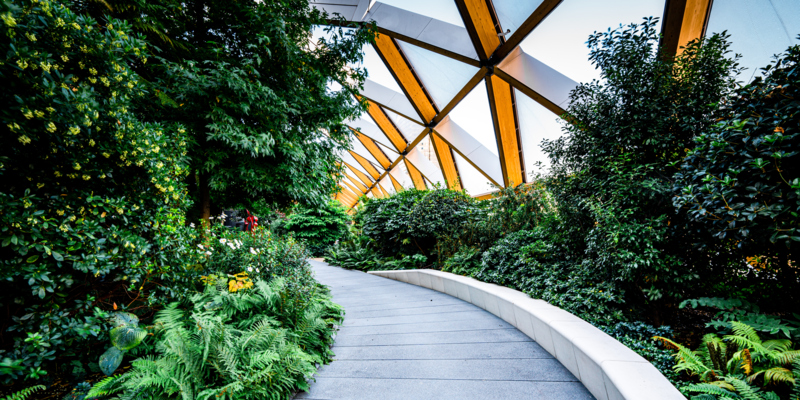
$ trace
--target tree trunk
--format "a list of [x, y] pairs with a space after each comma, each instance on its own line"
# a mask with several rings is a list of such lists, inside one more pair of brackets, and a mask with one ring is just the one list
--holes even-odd
[[205, 224], [210, 227], [211, 205], [210, 196], [209, 181], [208, 183], [209, 178], [207, 173], [199, 173], [199, 189], [200, 211], [200, 215], [201, 223]]

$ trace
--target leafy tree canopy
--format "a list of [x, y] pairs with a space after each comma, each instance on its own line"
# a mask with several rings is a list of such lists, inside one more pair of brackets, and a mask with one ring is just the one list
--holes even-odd
[[[210, 216], [211, 206], [226, 207], [261, 198], [279, 206], [297, 202], [321, 206], [337, 186], [337, 152], [347, 147], [351, 134], [342, 121], [361, 112], [362, 106], [353, 98], [365, 76], [365, 70], [347, 65], [361, 61], [361, 46], [373, 39], [374, 31], [370, 26], [354, 29], [330, 28], [325, 40], [315, 41], [312, 32], [316, 26], [327, 22], [328, 17], [304, 0], [275, 1], [171, 0], [149, 3], [132, 0], [111, 4], [110, 10], [101, 4], [87, 5], [90, 12], [114, 15], [134, 21], [134, 26], [161, 49], [140, 73], [150, 81], [151, 95], [139, 103], [139, 111], [152, 120], [185, 124], [190, 135], [191, 183], [203, 218]], [[330, 90], [333, 83], [341, 86], [342, 90]]]

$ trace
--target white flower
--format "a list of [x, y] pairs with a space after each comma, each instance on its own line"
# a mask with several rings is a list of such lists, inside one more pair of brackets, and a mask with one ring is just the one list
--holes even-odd
[[258, 254], [257, 253], [254, 248], [251, 247], [250, 249], [250, 253], [254, 255]]
[[212, 252], [211, 254], [211, 251], [208, 251], [204, 254], [207, 256], [211, 256]]
[[190, 223], [190, 228], [195, 228], [195, 224], [194, 223]]
[[252, 267], [248, 267], [247, 270], [248, 272], [252, 272], [253, 270], [253, 268]]
[[260, 270], [257, 268], [255, 269], [256, 273], [260, 273]]
[[196, 245], [201, 249], [204, 249], [204, 246], [201, 244]]
[[228, 241], [224, 238], [222, 238], [218, 241], [222, 244], [226, 244], [227, 242]]

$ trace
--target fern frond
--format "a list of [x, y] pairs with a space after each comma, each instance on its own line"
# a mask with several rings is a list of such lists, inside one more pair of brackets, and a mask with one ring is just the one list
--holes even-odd
[[745, 381], [735, 377], [730, 376], [726, 376], [722, 378], [732, 385], [736, 389], [736, 393], [740, 396], [747, 400], [763, 400], [759, 394], [759, 388], [752, 386]]
[[690, 392], [709, 394], [717, 396], [726, 396], [733, 397], [737, 396], [733, 392], [733, 386], [730, 386], [730, 390], [711, 383], [700, 383], [698, 384], [692, 384], [687, 386], [686, 389]]
[[754, 328], [744, 323], [736, 321], [730, 321], [731, 327], [735, 336], [743, 337], [754, 343], [761, 344], [761, 340]]
[[3, 398], [3, 400], [25, 400], [29, 396], [33, 394], [34, 392], [47, 389], [44, 385], [34, 385], [36, 386], [29, 387], [21, 390], [17, 392]]

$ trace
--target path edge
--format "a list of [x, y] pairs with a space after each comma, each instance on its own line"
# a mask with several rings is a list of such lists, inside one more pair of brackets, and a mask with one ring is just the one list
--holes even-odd
[[519, 291], [463, 276], [436, 270], [415, 270], [369, 271], [369, 274], [412, 284], [441, 292], [473, 304], [501, 318], [527, 335], [558, 360], [599, 400], [677, 400], [686, 398], [651, 363], [609, 335], [573, 314], [539, 299], [534, 299]]

